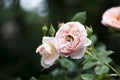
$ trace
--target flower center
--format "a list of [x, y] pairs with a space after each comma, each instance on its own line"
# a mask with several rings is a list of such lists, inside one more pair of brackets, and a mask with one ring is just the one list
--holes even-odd
[[66, 41], [70, 42], [74, 40], [74, 38], [70, 35], [66, 35]]
[[115, 18], [119, 21], [120, 21], [120, 15]]

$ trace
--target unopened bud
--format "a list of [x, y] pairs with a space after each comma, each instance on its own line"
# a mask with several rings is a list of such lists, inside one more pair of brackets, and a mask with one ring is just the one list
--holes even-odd
[[47, 26], [45, 24], [42, 29], [43, 35], [45, 36], [48, 30]]
[[90, 26], [91, 27], [86, 26], [86, 28], [88, 36], [89, 37], [92, 35], [93, 31], [92, 27]]
[[49, 31], [50, 36], [54, 36], [55, 32], [55, 30], [52, 24], [51, 25]]

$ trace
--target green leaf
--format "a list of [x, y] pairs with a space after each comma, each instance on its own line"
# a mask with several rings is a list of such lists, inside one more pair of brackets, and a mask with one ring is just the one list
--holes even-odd
[[75, 64], [70, 60], [66, 58], [63, 58], [59, 59], [59, 64], [60, 62], [61, 66], [66, 68], [70, 71], [73, 71], [75, 68]]
[[77, 21], [83, 24], [85, 23], [86, 19], [86, 11], [82, 12], [80, 12], [75, 14], [71, 20], [72, 21]]
[[97, 36], [94, 34], [92, 34], [90, 38], [90, 40], [93, 41], [91, 42], [95, 44], [97, 41]]
[[30, 80], [37, 80], [35, 77], [31, 77]]
[[107, 56], [115, 52], [113, 51], [106, 51], [104, 55], [105, 56]]
[[52, 76], [56, 76], [60, 74], [60, 70], [56, 69], [51, 72]]
[[82, 80], [94, 80], [95, 76], [94, 74], [82, 74], [81, 76]]
[[96, 65], [96, 63], [91, 61], [88, 62], [83, 65], [83, 70], [89, 69]]
[[101, 51], [105, 51], [106, 49], [106, 48], [105, 44], [101, 43], [100, 42], [96, 48], [97, 50], [101, 52]]
[[104, 56], [105, 57], [101, 57], [99, 60], [99, 61], [107, 63], [109, 63], [113, 60], [111, 58]]
[[109, 71], [109, 67], [105, 65], [99, 65], [95, 67], [95, 73], [98, 75], [102, 75], [100, 74], [107, 73]]

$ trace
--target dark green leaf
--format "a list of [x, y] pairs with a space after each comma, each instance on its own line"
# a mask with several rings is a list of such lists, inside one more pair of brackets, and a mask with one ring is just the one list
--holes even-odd
[[31, 77], [30, 80], [37, 80], [35, 77]]
[[82, 12], [80, 12], [74, 15], [72, 19], [70, 20], [73, 21], [77, 21], [83, 24], [85, 23], [86, 19], [86, 11]]
[[101, 57], [101, 61], [100, 59], [101, 62], [109, 63], [113, 60], [111, 58], [104, 56], [106, 57]]
[[93, 67], [94, 65], [95, 67], [95, 62], [90, 61], [86, 63], [83, 65], [83, 70], [89, 69]]
[[91, 34], [90, 40], [92, 40], [92, 43], [96, 43], [97, 41], [97, 37], [94, 33], [92, 36]]
[[56, 69], [54, 70], [53, 70], [51, 74], [53, 75], [51, 76], [56, 76], [60, 74], [60, 70]]
[[90, 74], [82, 74], [81, 76], [82, 80], [94, 80], [95, 76], [96, 75]]
[[98, 75], [102, 75], [100, 74], [107, 73], [109, 71], [109, 67], [105, 65], [100, 65], [95, 67], [95, 73]]
[[70, 60], [66, 58], [63, 58], [59, 59], [59, 64], [60, 62], [61, 66], [66, 68], [70, 71], [73, 71], [75, 68], [75, 64]]

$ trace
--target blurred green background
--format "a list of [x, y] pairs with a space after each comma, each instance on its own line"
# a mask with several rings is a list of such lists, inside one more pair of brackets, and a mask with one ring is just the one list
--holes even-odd
[[[108, 27], [103, 26], [101, 23], [102, 15], [104, 11], [111, 7], [116, 6], [120, 6], [120, 0], [0, 0], [0, 80], [16, 80], [17, 77], [19, 77], [23, 80], [30, 80], [28, 79], [32, 76], [39, 78], [39, 75], [44, 74], [48, 74], [52, 69], [52, 68], [45, 70], [41, 72], [42, 68], [40, 64], [40, 55], [35, 53], [37, 47], [41, 44], [42, 36], [42, 30], [41, 32], [42, 26], [46, 25], [48, 26], [52, 23], [55, 27], [57, 30], [57, 26], [58, 22], [69, 22], [75, 13], [82, 11], [87, 11], [87, 20], [85, 24], [86, 25], [92, 25], [94, 32], [98, 37], [98, 41], [105, 43], [107, 45], [107, 49], [111, 49], [111, 50], [115, 51], [115, 53], [111, 55], [115, 63], [115, 64], [120, 65], [119, 60], [120, 62], [120, 36], [111, 36], [111, 34], [109, 31]], [[115, 32], [119, 33], [119, 30]]]

